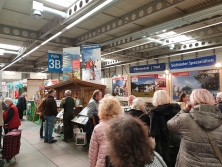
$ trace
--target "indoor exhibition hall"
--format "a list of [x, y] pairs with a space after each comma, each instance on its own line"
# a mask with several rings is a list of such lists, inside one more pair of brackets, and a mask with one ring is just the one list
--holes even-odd
[[222, 0], [0, 0], [0, 149], [0, 167], [172, 167], [222, 167]]

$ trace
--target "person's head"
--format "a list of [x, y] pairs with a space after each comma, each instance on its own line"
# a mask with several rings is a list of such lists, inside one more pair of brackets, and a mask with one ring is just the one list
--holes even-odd
[[51, 90], [48, 91], [48, 96], [53, 96], [54, 98], [55, 92], [55, 91], [51, 89]]
[[214, 105], [215, 103], [214, 97], [213, 96], [208, 90], [204, 89], [194, 89], [191, 94], [190, 97], [190, 101], [193, 107], [194, 106], [200, 104], [207, 104]]
[[46, 98], [48, 97], [48, 93], [46, 92], [44, 95], [45, 99]]
[[144, 111], [142, 112], [145, 112], [145, 101], [144, 100], [140, 98], [137, 98], [133, 100], [132, 105], [132, 109]]
[[66, 90], [65, 92], [65, 96], [71, 96], [71, 91], [70, 90]]
[[181, 93], [179, 98], [178, 102], [185, 102], [185, 104], [188, 100], [189, 102], [189, 95], [185, 93]]
[[108, 97], [104, 97], [100, 102], [98, 109], [98, 114], [99, 118], [104, 120], [108, 120], [112, 118], [121, 114], [122, 112], [122, 111], [119, 100], [115, 98], [112, 96], [106, 96]]
[[158, 90], [154, 93], [153, 100], [153, 105], [156, 106], [162, 105], [170, 103], [170, 98], [168, 94], [165, 90]]
[[5, 98], [3, 102], [8, 105], [9, 105], [13, 104], [13, 100], [10, 98]]
[[107, 132], [107, 137], [110, 144], [109, 151], [109, 153], [113, 166], [118, 167], [141, 167], [146, 165], [152, 163], [154, 155], [154, 151], [153, 150], [151, 141], [149, 138], [147, 131], [147, 126], [143, 126], [145, 125], [138, 119], [131, 116], [121, 116], [123, 117], [115, 118], [113, 119]]
[[135, 99], [137, 98], [133, 95], [130, 95], [128, 98], [129, 106], [132, 106], [132, 103], [134, 99]]
[[102, 91], [98, 90], [95, 90], [93, 93], [92, 98], [98, 101], [102, 99]]
[[24, 94], [23, 92], [21, 96], [26, 97], [27, 95], [27, 93], [25, 91]]
[[219, 92], [216, 97], [216, 101], [219, 103], [220, 102], [222, 102], [222, 92]]

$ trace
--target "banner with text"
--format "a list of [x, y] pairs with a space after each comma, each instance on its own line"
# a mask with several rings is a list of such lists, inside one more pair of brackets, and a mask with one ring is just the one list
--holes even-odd
[[170, 62], [170, 70], [180, 69], [187, 68], [192, 68], [196, 67], [209, 66], [215, 65], [216, 61], [216, 55], [211, 55], [213, 56], [209, 56], [194, 58], [195, 59], [182, 60], [178, 61]]
[[147, 65], [135, 66], [130, 67], [130, 73], [136, 73], [147, 72], [160, 71], [164, 71], [166, 68], [166, 64], [164, 63], [160, 63], [158, 64], [151, 64]]
[[48, 51], [48, 72], [62, 72], [62, 55], [61, 53], [57, 53], [50, 51]]
[[82, 61], [84, 64], [84, 68], [82, 71], [82, 80], [83, 80], [96, 83], [101, 84], [101, 46], [97, 44], [98, 45], [94, 45], [82, 46]]
[[112, 95], [115, 96], [127, 97], [128, 95], [128, 83], [127, 85], [128, 80], [128, 76], [123, 76], [121, 77], [113, 77], [112, 80]]
[[154, 92], [157, 90], [167, 89], [166, 88], [166, 75], [164, 74], [153, 74], [149, 75], [143, 75], [131, 76], [131, 94], [137, 97], [153, 97]]
[[173, 99], [174, 100], [178, 100], [181, 93], [187, 93], [189, 96], [193, 90], [203, 88], [201, 89], [206, 89], [209, 91], [216, 97], [216, 95], [219, 91], [219, 74], [217, 70], [201, 70], [201, 71], [181, 72], [176, 73], [172, 73]]
[[70, 48], [63, 48], [63, 79], [64, 81], [68, 79], [68, 78], [72, 78], [73, 76], [79, 79], [80, 79], [80, 47], [72, 47]]

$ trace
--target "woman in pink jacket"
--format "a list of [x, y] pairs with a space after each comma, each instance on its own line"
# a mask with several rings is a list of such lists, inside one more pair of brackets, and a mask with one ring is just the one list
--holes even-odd
[[91, 138], [89, 150], [89, 161], [90, 167], [104, 167], [106, 166], [105, 159], [106, 155], [108, 155], [108, 149], [109, 143], [107, 140], [106, 132], [110, 125], [110, 121], [112, 118], [121, 114], [121, 107], [119, 102], [120, 101], [115, 98], [111, 96], [107, 96], [102, 99], [99, 104], [98, 113], [100, 119], [100, 123], [95, 127]]

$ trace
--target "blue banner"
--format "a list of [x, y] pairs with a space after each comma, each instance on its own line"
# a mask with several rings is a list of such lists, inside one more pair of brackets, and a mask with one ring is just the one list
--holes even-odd
[[62, 54], [48, 52], [48, 72], [62, 72]]
[[166, 64], [164, 63], [160, 63], [158, 64], [152, 64], [148, 65], [134, 66], [130, 67], [130, 73], [134, 73], [147, 72], [160, 71], [164, 71], [166, 68]]
[[206, 66], [210, 66], [215, 65], [216, 61], [216, 55], [212, 55], [212, 56], [201, 57], [192, 59], [170, 62], [170, 70], [178, 69], [189, 68], [199, 67]]

